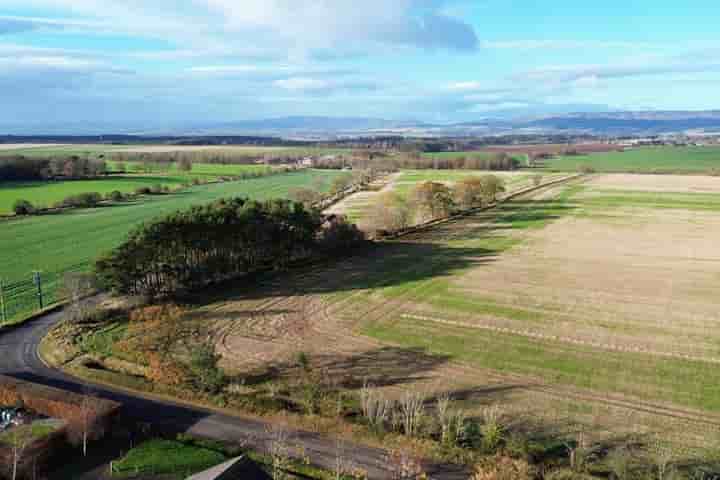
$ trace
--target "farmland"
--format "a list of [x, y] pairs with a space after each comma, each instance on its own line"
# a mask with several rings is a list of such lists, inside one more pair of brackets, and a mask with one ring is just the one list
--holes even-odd
[[95, 158], [101, 155], [111, 158], [113, 153], [128, 154], [183, 153], [227, 154], [232, 155], [298, 154], [296, 155], [330, 153], [346, 151], [342, 149], [330, 149], [310, 147], [280, 147], [229, 145], [225, 146], [148, 145], [116, 145], [94, 144], [52, 144], [48, 145], [20, 144], [0, 144], [0, 155], [24, 155], [32, 157], [46, 157], [62, 155], [74, 155]]
[[[360, 226], [365, 227], [370, 218], [381, 193], [394, 192], [406, 200], [414, 187], [423, 182], [431, 181], [438, 182], [451, 186], [457, 182], [468, 177], [492, 174], [502, 178], [509, 193], [532, 185], [532, 173], [523, 171], [515, 172], [494, 172], [471, 170], [404, 170], [393, 175], [385, 186], [379, 191], [365, 191], [354, 194], [330, 209], [330, 213], [346, 214], [353, 221], [357, 222]], [[544, 175], [546, 181], [564, 176], [561, 174], [552, 174]]]
[[642, 147], [622, 152], [593, 153], [579, 156], [562, 156], [558, 158], [546, 161], [545, 169], [553, 171], [577, 171], [578, 167], [583, 165], [591, 167], [598, 172], [631, 173], [700, 174], [715, 173], [720, 171], [720, 148], [716, 147]]
[[[720, 216], [713, 209], [699, 208], [699, 197], [718, 193], [720, 179], [692, 180], [696, 177], [639, 177], [631, 175], [607, 175], [548, 189], [506, 204], [494, 211], [481, 212], [380, 246], [370, 256], [272, 281], [253, 293], [231, 289], [195, 312], [218, 328], [217, 336], [226, 369], [244, 371], [271, 363], [282, 366], [302, 350], [337, 375], [372, 378], [391, 395], [399, 395], [409, 383], [422, 390], [455, 392], [470, 410], [492, 403], [501, 403], [517, 421], [542, 429], [581, 429], [597, 439], [628, 434], [653, 434], [661, 425], [665, 440], [699, 448], [707, 445], [720, 418], [718, 397], [719, 321], [712, 285], [720, 274], [717, 252], [707, 239], [720, 234]], [[593, 199], [612, 189], [654, 195], [685, 196], [676, 209], [642, 201], [609, 207]], [[652, 192], [653, 179], [659, 183], [658, 191]], [[688, 193], [700, 184], [704, 191]]]
[[32, 270], [42, 270], [48, 282], [47, 286], [50, 291], [63, 272], [78, 265], [86, 267], [101, 254], [111, 249], [122, 241], [133, 227], [158, 216], [170, 213], [176, 210], [230, 196], [243, 196], [261, 200], [284, 197], [294, 188], [315, 185], [319, 179], [324, 188], [329, 188], [332, 179], [343, 173], [310, 170], [236, 182], [195, 186], [178, 193], [148, 197], [142, 201], [64, 213], [4, 221], [0, 233], [0, 263], [2, 267], [0, 274], [6, 282], [28, 278]]

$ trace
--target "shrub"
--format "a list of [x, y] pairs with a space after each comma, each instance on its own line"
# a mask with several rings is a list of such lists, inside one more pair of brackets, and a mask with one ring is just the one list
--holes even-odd
[[596, 172], [595, 168], [588, 164], [583, 164], [578, 167], [578, 171], [581, 173], [586, 174], [592, 174]]
[[114, 202], [120, 202], [124, 200], [125, 198], [124, 194], [121, 192], [116, 190], [111, 192], [107, 195], [107, 199], [108, 199]]
[[159, 184], [155, 184], [157, 185], [153, 185], [150, 190], [150, 193], [154, 195], [162, 194], [163, 192], [163, 186]]
[[494, 406], [485, 409], [483, 412], [483, 423], [481, 427], [482, 439], [482, 449], [488, 453], [495, 453], [500, 446], [504, 436], [504, 427], [501, 422], [501, 412], [498, 406]]
[[471, 480], [530, 480], [536, 477], [536, 472], [534, 468], [526, 462], [522, 460], [513, 459], [504, 456], [496, 455], [497, 456], [485, 458], [482, 463], [476, 465], [474, 474]]
[[95, 207], [98, 203], [102, 201], [102, 195], [97, 192], [89, 192], [70, 196], [65, 199], [59, 204], [64, 207], [79, 208], [88, 208]]
[[216, 394], [222, 391], [227, 383], [226, 377], [218, 365], [221, 356], [216, 353], [213, 343], [207, 342], [194, 349], [191, 355], [190, 364], [190, 370], [193, 374], [196, 385], [203, 391], [212, 394]]
[[36, 210], [32, 203], [27, 200], [19, 199], [13, 203], [13, 212], [17, 215], [30, 215], [35, 214]]
[[140, 187], [136, 189], [135, 190], [135, 194], [138, 195], [147, 195], [151, 193], [151, 189], [148, 187]]

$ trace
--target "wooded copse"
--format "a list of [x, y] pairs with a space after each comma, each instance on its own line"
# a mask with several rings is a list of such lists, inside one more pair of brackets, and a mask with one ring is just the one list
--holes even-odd
[[0, 159], [0, 181], [17, 181], [40, 180], [56, 178], [67, 178], [71, 179], [97, 177], [107, 173], [107, 166], [104, 159], [89, 159], [76, 156], [64, 157], [57, 157], [45, 159], [39, 158], [30, 158], [20, 155]]
[[342, 252], [364, 240], [363, 234], [353, 225], [349, 224], [341, 217], [324, 220], [318, 211], [306, 209], [302, 204], [284, 200], [260, 202], [237, 198], [220, 200], [210, 204], [177, 212], [136, 229], [123, 244], [97, 262], [96, 270], [103, 285], [119, 293], [157, 298], [195, 289], [216, 282], [270, 269], [282, 269], [297, 261], [320, 255]]

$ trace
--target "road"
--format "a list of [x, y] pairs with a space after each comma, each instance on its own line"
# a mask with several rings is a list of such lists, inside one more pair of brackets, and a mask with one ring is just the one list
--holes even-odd
[[[221, 414], [208, 410], [163, 400], [153, 400], [103, 386], [92, 385], [93, 390], [98, 396], [120, 402], [124, 405], [123, 414], [133, 421], [150, 423], [161, 427], [218, 440], [247, 444], [251, 448], [262, 451], [267, 449], [270, 436], [268, 432], [270, 424], [255, 420]], [[0, 331], [0, 374], [71, 391], [81, 393], [86, 385], [60, 371], [49, 368], [39, 359], [38, 350], [40, 342], [54, 324], [62, 319], [62, 311], [55, 311], [18, 326]], [[338, 445], [336, 441], [310, 432], [290, 431], [290, 443], [303, 446], [306, 454], [316, 466], [332, 470], [336, 464]], [[344, 458], [366, 471], [371, 479], [384, 479], [392, 477], [384, 463], [384, 451], [354, 444], [345, 443], [341, 449]], [[463, 480], [469, 477], [467, 471], [456, 466], [440, 465], [427, 465], [426, 470], [434, 480]]]

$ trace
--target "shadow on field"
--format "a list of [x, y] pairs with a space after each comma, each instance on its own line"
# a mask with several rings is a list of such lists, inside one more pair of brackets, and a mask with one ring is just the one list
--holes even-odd
[[[422, 349], [385, 346], [352, 355], [334, 354], [313, 354], [310, 359], [314, 370], [323, 370], [323, 377], [339, 387], [350, 390], [360, 389], [367, 383], [377, 387], [393, 386], [411, 383], [428, 378], [425, 374], [449, 362], [450, 358], [443, 355], [428, 354]], [[293, 378], [299, 376], [301, 367], [295, 361], [286, 363], [277, 363], [248, 375], [244, 371], [241, 377], [245, 385], [252, 386], [283, 378]]]
[[[392, 287], [402, 287], [412, 283], [452, 274], [466, 269], [480, 266], [494, 261], [501, 251], [484, 248], [457, 248], [431, 243], [407, 242], [387, 242], [374, 244], [343, 259], [326, 261], [288, 272], [275, 272], [248, 276], [241, 279], [211, 286], [199, 292], [184, 296], [177, 300], [192, 306], [201, 306], [217, 302], [268, 299], [280, 297], [349, 292], [366, 289]], [[242, 315], [244, 310], [223, 309], [223, 314]]]
[[[484, 212], [439, 225], [425, 231], [414, 233], [395, 241], [374, 243], [351, 254], [345, 258], [328, 260], [286, 272], [282, 271], [252, 275], [237, 280], [215, 285], [178, 300], [191, 305], [200, 306], [222, 301], [237, 301], [312, 294], [326, 294], [387, 287], [411, 288], [413, 283], [451, 275], [470, 268], [476, 268], [495, 261], [503, 250], [502, 242], [498, 249], [482, 245], [482, 240], [502, 239], [503, 231], [526, 228], [530, 225], [538, 225], [558, 219], [567, 214], [573, 207], [554, 201], [517, 201], [503, 205], [500, 209]], [[480, 240], [480, 246], [453, 246], [454, 241]], [[234, 311], [223, 310], [225, 314], [243, 315], [242, 310]]]

